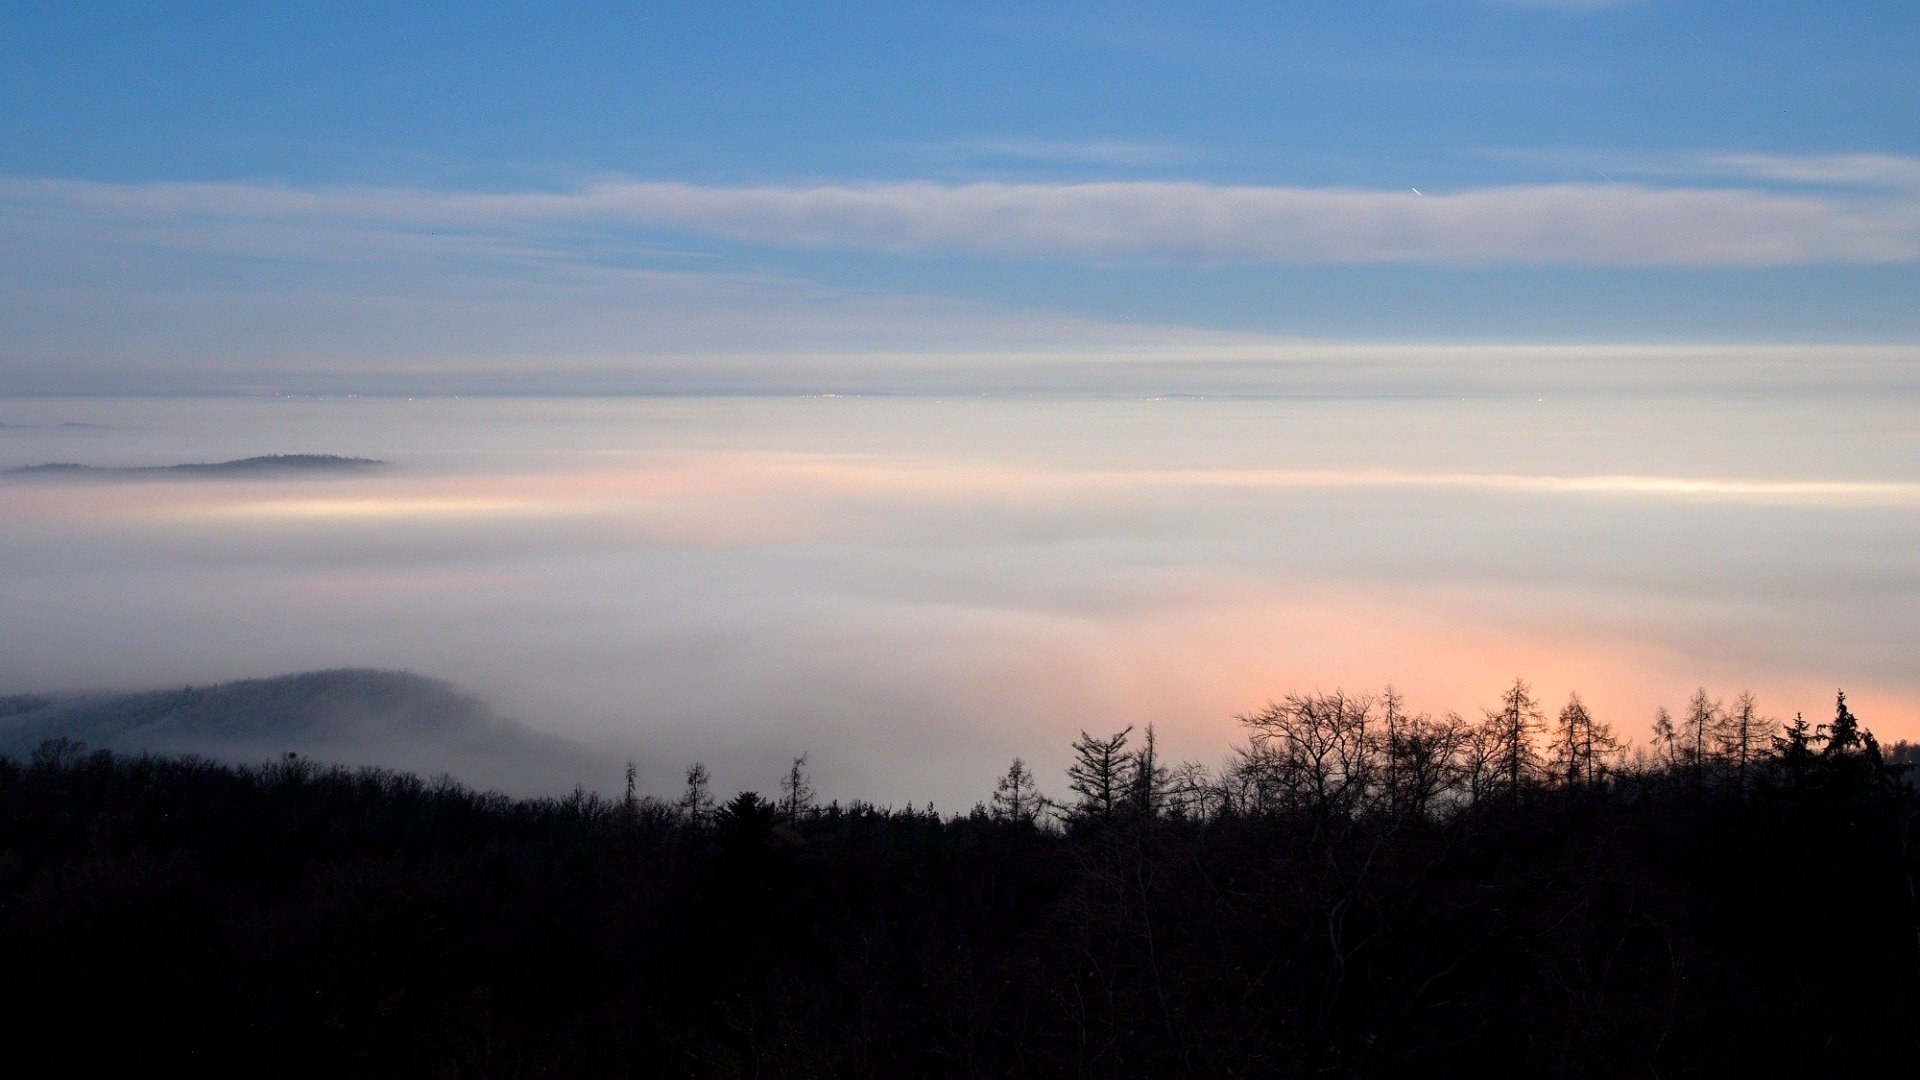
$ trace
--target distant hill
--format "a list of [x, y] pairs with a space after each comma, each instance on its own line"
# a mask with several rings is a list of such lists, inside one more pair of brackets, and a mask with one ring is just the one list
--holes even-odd
[[0, 753], [22, 759], [46, 739], [65, 738], [116, 751], [199, 755], [224, 761], [251, 762], [282, 758], [289, 752], [320, 761], [387, 767], [428, 774], [447, 772], [470, 783], [523, 793], [568, 791], [576, 785], [611, 784], [618, 770], [583, 746], [494, 715], [485, 704], [441, 681], [401, 671], [339, 669], [163, 691], [57, 696], [0, 696]]
[[290, 454], [258, 456], [216, 463], [194, 463], [159, 466], [101, 466], [73, 463], [48, 463], [0, 470], [0, 475], [33, 478], [233, 478], [322, 473], [355, 473], [375, 470], [390, 464], [376, 459], [320, 454]]

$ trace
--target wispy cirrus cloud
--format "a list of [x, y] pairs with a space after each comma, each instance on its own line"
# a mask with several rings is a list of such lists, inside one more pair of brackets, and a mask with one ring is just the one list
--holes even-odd
[[1736, 183], [1773, 192], [1806, 188], [1830, 188], [1859, 193], [1880, 193], [1913, 201], [1920, 198], [1920, 156], [1874, 152], [1841, 152], [1810, 154], [1787, 154], [1706, 150], [1654, 153], [1593, 147], [1543, 150], [1528, 148], [1492, 148], [1478, 152], [1484, 158], [1557, 174], [1599, 178], [1611, 183], [1623, 178], [1692, 184]]
[[[1658, 186], [1636, 183], [1513, 184], [1444, 192], [1157, 181], [1038, 183], [909, 181], [810, 185], [715, 186], [674, 182], [609, 180], [561, 191], [493, 192], [372, 187], [307, 187], [258, 183], [114, 184], [82, 181], [14, 179], [0, 182], [0, 214], [14, 221], [95, 219], [188, 231], [197, 236], [232, 227], [300, 224], [319, 230], [369, 227], [397, 234], [458, 232], [502, 237], [556, 230], [642, 229], [763, 246], [1138, 264], [1376, 264], [1628, 266], [1757, 266], [1906, 262], [1920, 259], [1920, 204], [1908, 193], [1794, 192], [1748, 186]], [[1782, 172], [1796, 158], [1733, 159], [1728, 166]]]
[[1920, 193], [1920, 158], [1890, 154], [1860, 153], [1798, 156], [1744, 153], [1700, 154], [1691, 160], [1693, 167], [1702, 173], [1725, 176], [1741, 176], [1788, 183], [1888, 189]]

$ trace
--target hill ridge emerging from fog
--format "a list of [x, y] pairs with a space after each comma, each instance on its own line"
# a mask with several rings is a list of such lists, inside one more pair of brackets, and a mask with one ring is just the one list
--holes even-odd
[[256, 476], [319, 473], [354, 473], [370, 471], [388, 466], [389, 462], [377, 459], [328, 454], [281, 454], [256, 456], [220, 462], [146, 466], [103, 466], [64, 462], [46, 463], [0, 470], [0, 475], [31, 478], [170, 478], [193, 477], [235, 478]]
[[522, 791], [567, 790], [612, 768], [584, 746], [496, 715], [486, 704], [444, 681], [404, 671], [363, 668], [341, 668], [164, 690], [0, 697], [0, 753], [23, 758], [44, 740], [63, 738], [114, 751], [198, 755], [234, 763], [278, 759], [291, 752], [313, 760], [404, 769], [425, 773], [449, 772], [471, 783]]

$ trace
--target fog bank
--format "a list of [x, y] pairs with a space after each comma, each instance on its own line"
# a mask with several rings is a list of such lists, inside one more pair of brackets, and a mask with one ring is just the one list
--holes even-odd
[[0, 662], [0, 694], [165, 687], [335, 667], [401, 668], [448, 680], [534, 730], [596, 747], [611, 791], [630, 755], [649, 790], [669, 792], [686, 762], [706, 760], [720, 788], [771, 790], [786, 759], [808, 752], [823, 796], [970, 806], [1016, 754], [1035, 764], [1053, 792], [1072, 735], [1154, 722], [1173, 753], [1215, 761], [1234, 734], [1232, 716], [1294, 689], [1398, 687], [1417, 709], [1476, 709], [1521, 673], [1553, 704], [1577, 689], [1602, 719], [1638, 736], [1658, 703], [1679, 704], [1699, 684], [1724, 697], [1751, 686], [1771, 713], [1825, 718], [1836, 685], [1883, 738], [1920, 736], [1920, 680], [1910, 654], [1920, 603], [1920, 434], [1901, 396], [1703, 398], [1571, 394], [1424, 400], [891, 398], [253, 399], [0, 399], [0, 469], [56, 461], [137, 467], [301, 452], [392, 461], [369, 475], [72, 482], [0, 480], [0, 618], [12, 629]]

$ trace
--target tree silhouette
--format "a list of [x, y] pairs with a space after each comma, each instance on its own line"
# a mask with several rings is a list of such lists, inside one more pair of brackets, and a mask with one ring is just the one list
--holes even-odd
[[1132, 755], [1127, 802], [1132, 812], [1143, 819], [1153, 819], [1162, 813], [1171, 782], [1171, 774], [1158, 755], [1156, 734], [1152, 724], [1147, 724], [1140, 748]]
[[1072, 746], [1075, 756], [1068, 769], [1069, 787], [1081, 798], [1071, 812], [1076, 819], [1104, 822], [1112, 821], [1116, 816], [1127, 790], [1129, 759], [1124, 747], [1133, 728], [1129, 727], [1104, 739], [1093, 737], [1083, 730]]
[[1844, 691], [1838, 691], [1837, 695], [1835, 721], [1826, 727], [1826, 741], [1821, 753], [1823, 757], [1838, 758], [1859, 751], [1862, 741], [1860, 729], [1857, 719], [1848, 708]]
[[1595, 721], [1577, 693], [1572, 693], [1558, 716], [1553, 753], [1554, 771], [1567, 789], [1597, 790], [1603, 782], [1608, 763], [1618, 751], [1618, 743], [1608, 726]]
[[996, 787], [991, 800], [991, 815], [996, 820], [1031, 826], [1035, 822], [1043, 805], [1034, 776], [1020, 758], [1016, 757]]
[[781, 804], [784, 819], [790, 824], [800, 821], [802, 816], [812, 811], [817, 797], [807, 772], [808, 755], [803, 753], [792, 761], [788, 772], [780, 784], [782, 797]]
[[1826, 737], [1821, 728], [1810, 725], [1801, 713], [1796, 713], [1794, 720], [1783, 726], [1783, 733], [1773, 739], [1774, 760], [1786, 777], [1789, 787], [1798, 789], [1808, 782], [1815, 767], [1822, 760], [1813, 747], [1825, 741]]
[[715, 816], [716, 834], [723, 850], [739, 855], [763, 851], [769, 844], [779, 816], [775, 806], [751, 791], [743, 791], [720, 807]]
[[679, 820], [689, 828], [698, 829], [704, 827], [713, 815], [714, 799], [710, 792], [710, 776], [705, 764], [696, 761], [686, 770], [684, 792], [675, 805]]
[[1665, 768], [1671, 770], [1680, 768], [1682, 760], [1681, 739], [1669, 710], [1663, 705], [1656, 708], [1654, 719], [1651, 726], [1651, 733], [1654, 751], [1660, 758]]
[[1499, 711], [1487, 711], [1487, 719], [1494, 732], [1503, 789], [1512, 804], [1517, 805], [1539, 770], [1539, 757], [1534, 740], [1544, 727], [1545, 719], [1524, 679], [1516, 678], [1502, 696], [1502, 704]]
[[1381, 700], [1383, 734], [1385, 742], [1382, 781], [1389, 818], [1400, 818], [1404, 812], [1403, 783], [1402, 773], [1405, 762], [1406, 730], [1408, 722], [1404, 712], [1404, 701], [1390, 683], [1384, 690]]
[[1819, 758], [1824, 781], [1836, 791], [1857, 795], [1884, 782], [1891, 783], [1893, 777], [1886, 772], [1884, 759], [1876, 739], [1862, 728], [1847, 704], [1844, 690], [1836, 694], [1835, 720], [1825, 728], [1827, 738]]
[[1733, 707], [1729, 710], [1723, 736], [1725, 756], [1729, 762], [1736, 792], [1743, 796], [1751, 790], [1753, 770], [1763, 758], [1768, 734], [1774, 723], [1760, 715], [1754, 693], [1744, 689], [1736, 698]]
[[1386, 804], [1390, 821], [1413, 822], [1424, 820], [1441, 808], [1444, 801], [1469, 797], [1462, 789], [1471, 787], [1473, 729], [1459, 714], [1450, 712], [1437, 719], [1427, 714], [1398, 717], [1390, 728], [1385, 748]]
[[1291, 695], [1259, 712], [1238, 717], [1249, 732], [1249, 746], [1236, 765], [1250, 780], [1260, 806], [1325, 822], [1352, 819], [1376, 793], [1380, 761], [1373, 729], [1373, 699], [1337, 691], [1329, 694]]
[[1684, 763], [1696, 796], [1704, 792], [1713, 751], [1724, 737], [1725, 715], [1720, 703], [1711, 699], [1703, 686], [1690, 699], [1678, 733], [1681, 759]]

